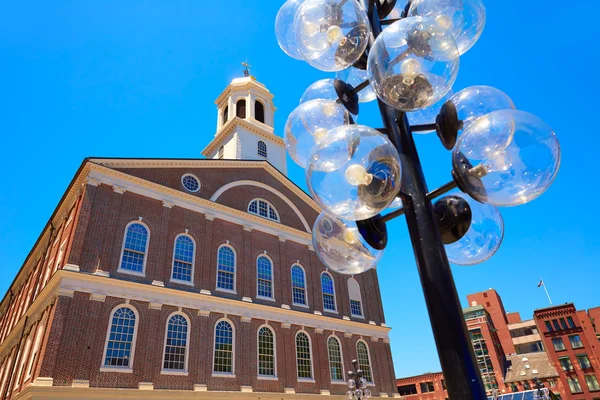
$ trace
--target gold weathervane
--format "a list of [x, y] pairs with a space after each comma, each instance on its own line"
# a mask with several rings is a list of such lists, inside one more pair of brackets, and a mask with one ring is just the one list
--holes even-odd
[[241, 63], [241, 65], [245, 68], [244, 71], [244, 75], [245, 77], [249, 77], [250, 75], [250, 68], [253, 66], [249, 64], [247, 60], [246, 61]]

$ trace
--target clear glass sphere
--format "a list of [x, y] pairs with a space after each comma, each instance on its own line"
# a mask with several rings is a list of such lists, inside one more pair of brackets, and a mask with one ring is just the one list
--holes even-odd
[[[357, 68], [351, 67], [344, 70], [340, 71], [336, 73], [336, 78], [345, 82], [351, 85], [356, 88], [359, 85], [368, 79], [368, 72]], [[358, 93], [359, 102], [364, 103], [372, 101], [376, 99], [377, 97], [372, 87], [369, 85]]]
[[[440, 112], [442, 107], [446, 101], [450, 99], [454, 92], [451, 89], [447, 94], [442, 97], [439, 101], [432, 105], [423, 109], [407, 112], [408, 119], [411, 126], [418, 125], [422, 125], [435, 123], [437, 116]], [[433, 132], [436, 130], [429, 130], [425, 131], [413, 132], [419, 134], [428, 134]]]
[[344, 69], [352, 65], [361, 57], [365, 50], [368, 42], [370, 31], [370, 26], [366, 12], [357, 0], [306, 0], [297, 11], [294, 22], [294, 30], [296, 34], [296, 42], [303, 57], [309, 64], [320, 70], [332, 72]]
[[413, 0], [407, 16], [418, 16], [427, 17], [433, 19], [440, 28], [450, 33], [455, 37], [459, 52], [462, 55], [472, 47], [480, 37], [484, 27], [486, 18], [486, 10], [481, 0]]
[[276, 17], [275, 28], [276, 37], [279, 45], [282, 50], [291, 57], [297, 59], [302, 60], [304, 59], [298, 48], [296, 40], [296, 34], [294, 30], [294, 19], [297, 11], [300, 6], [305, 0], [287, 0], [280, 9]]
[[342, 219], [357, 221], [367, 219], [376, 215], [385, 208], [394, 200], [400, 189], [401, 170], [400, 159], [397, 151], [388, 138], [370, 127], [358, 125], [348, 125], [331, 130], [322, 141], [316, 144], [311, 152], [306, 170], [306, 174], [309, 191], [322, 208]]
[[362, 399], [363, 397], [363, 395], [362, 390], [358, 389], [356, 391], [355, 389], [354, 395], [356, 399]]
[[405, 1], [398, 0], [390, 13], [386, 16], [385, 20], [392, 20], [399, 19], [403, 17], [407, 2]]
[[493, 205], [481, 203], [475, 200], [468, 195], [461, 192], [453, 192], [451, 196], [458, 196], [466, 200], [471, 210], [472, 216], [471, 224], [465, 235], [461, 239], [454, 243], [445, 245], [447, 255], [450, 262], [459, 265], [473, 265], [484, 262], [496, 253], [502, 243], [504, 232], [504, 226], [503, 219], [498, 209]]
[[317, 99], [304, 102], [294, 110], [289, 116], [284, 129], [284, 140], [290, 157], [300, 166], [305, 168], [308, 162], [309, 155], [314, 145], [325, 138], [330, 130], [350, 123], [350, 115], [344, 107], [334, 101]]
[[[377, 250], [371, 247], [363, 238], [359, 231], [355, 222], [353, 221], [342, 220], [323, 211], [313, 225], [313, 234], [312, 238], [315, 251], [319, 259], [331, 270], [341, 274], [350, 275], [356, 275], [362, 273], [375, 267], [383, 254], [383, 250]], [[348, 382], [349, 387], [353, 388], [356, 383], [353, 379]]]
[[369, 53], [368, 62], [369, 79], [375, 92], [380, 99], [389, 105], [399, 110], [410, 111], [427, 108], [442, 99], [450, 90], [457, 76], [459, 63], [459, 55], [455, 40], [451, 33], [444, 31], [431, 19], [420, 17], [412, 17], [403, 19], [392, 24], [379, 35]]
[[354, 392], [352, 391], [348, 391], [346, 395], [346, 398], [349, 400], [353, 400], [354, 398]]
[[551, 184], [557, 175], [560, 164], [560, 146], [554, 131], [540, 119], [532, 114], [515, 110], [502, 110], [490, 113], [475, 120], [463, 131], [453, 151], [453, 165], [454, 173], [459, 180], [461, 186], [476, 200], [498, 206], [512, 206], [526, 203], [540, 196]]
[[359, 384], [359, 388], [362, 389], [366, 389], [367, 387], [367, 382], [365, 378], [360, 378]]
[[403, 203], [401, 199], [398, 197], [396, 197], [388, 207], [388, 210], [393, 210], [398, 209], [403, 207]]
[[456, 107], [459, 120], [463, 120], [463, 129], [467, 129], [468, 125], [479, 117], [494, 111], [509, 109], [515, 109], [515, 106], [510, 97], [498, 89], [488, 86], [472, 86], [461, 90], [449, 98]]
[[[351, 389], [355, 389], [354, 388], [356, 384], [354, 379], [350, 379], [347, 383], [348, 383], [348, 387]], [[321, 215], [323, 215], [322, 213]]]
[[372, 394], [370, 390], [369, 389], [365, 389], [364, 392], [364, 398], [368, 399], [372, 397]]
[[308, 87], [303, 94], [300, 100], [300, 104], [304, 103], [311, 100], [320, 99], [324, 99], [334, 101], [338, 99], [338, 96], [335, 90], [334, 85], [334, 79], [323, 79], [315, 82]]

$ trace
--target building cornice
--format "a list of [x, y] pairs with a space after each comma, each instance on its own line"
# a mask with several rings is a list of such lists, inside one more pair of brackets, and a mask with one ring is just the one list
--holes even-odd
[[308, 246], [312, 241], [312, 234], [306, 231], [302, 231], [280, 223], [263, 218], [211, 201], [131, 175], [105, 167], [94, 164], [90, 170], [90, 176], [106, 185], [112, 186], [116, 184], [124, 188], [129, 192], [137, 194], [160, 201], [166, 201], [177, 206], [200, 213], [213, 215], [217, 218], [242, 226], [249, 225], [256, 229], [275, 236], [284, 235], [289, 239]]
[[254, 123], [251, 119], [243, 119], [236, 116], [228, 121], [216, 135], [212, 141], [201, 151], [201, 154], [207, 157], [216, 151], [217, 149], [234, 130], [237, 126], [244, 128], [253, 133], [263, 138], [280, 146], [286, 146], [283, 138], [275, 135], [273, 128], [258, 122]]
[[259, 82], [253, 77], [249, 77], [249, 79], [245, 79], [241, 78], [235, 80], [230, 83], [226, 88], [217, 98], [214, 103], [218, 106], [223, 105], [232, 92], [237, 91], [241, 91], [253, 89], [260, 93], [269, 100], [273, 100], [274, 96], [263, 84]]

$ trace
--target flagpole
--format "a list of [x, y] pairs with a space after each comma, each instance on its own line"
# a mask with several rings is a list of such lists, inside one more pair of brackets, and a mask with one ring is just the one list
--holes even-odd
[[546, 294], [548, 298], [550, 305], [552, 305], [553, 304], [546, 286], [544, 281], [542, 280], [544, 279], [541, 279], [542, 283], [543, 286]]

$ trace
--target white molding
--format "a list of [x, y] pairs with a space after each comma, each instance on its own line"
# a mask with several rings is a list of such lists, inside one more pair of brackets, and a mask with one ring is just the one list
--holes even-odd
[[213, 220], [217, 217], [213, 214], [209, 213], [204, 213], [205, 217], [205, 219], [211, 221], [215, 221]]
[[222, 373], [212, 372], [211, 376], [213, 377], [220, 378], [236, 378], [236, 375], [234, 374], [226, 373]]
[[[170, 370], [161, 369], [160, 375], [177, 376], [189, 376], [189, 372], [188, 371], [184, 371]], [[186, 361], [187, 363], [187, 358]]]
[[193, 391], [196, 392], [204, 392], [208, 391], [207, 385], [205, 384], [194, 384], [194, 388]]
[[294, 388], [284, 388], [284, 393], [287, 394], [294, 394], [296, 393]]
[[154, 286], [163, 287], [165, 286], [163, 281], [153, 280], [151, 284]]
[[163, 304], [159, 302], [149, 302], [149, 309], [154, 310], [161, 310]]
[[71, 289], [66, 289], [62, 288], [60, 289], [59, 290], [58, 295], [61, 296], [73, 298], [74, 296], [75, 291]]
[[352, 338], [353, 334], [348, 332], [345, 332], [344, 335], [345, 338]]
[[172, 209], [174, 207], [174, 203], [172, 201], [166, 200], [162, 200], [162, 205], [167, 208]]
[[248, 232], [252, 232], [253, 228], [251, 225], [245, 224], [243, 226], [243, 230]]
[[329, 390], [321, 389], [320, 392], [321, 395], [324, 396], [329, 396], [331, 395]]
[[241, 386], [240, 389], [241, 392], [244, 393], [252, 393], [253, 391], [253, 387], [251, 386]]
[[250, 323], [252, 320], [252, 318], [248, 316], [241, 316], [241, 322]]
[[125, 187], [118, 185], [113, 185], [112, 188], [113, 188], [113, 192], [120, 194], [124, 194], [127, 191]]
[[279, 235], [278, 237], [279, 241], [284, 243], [287, 242], [287, 237], [283, 236], [284, 235]]
[[93, 274], [99, 276], [106, 277], [110, 277], [110, 273], [109, 271], [105, 271], [97, 269]]
[[275, 381], [278, 381], [279, 379], [279, 377], [277, 376], [266, 376], [258, 375], [257, 378], [257, 380]]
[[205, 289], [201, 289], [200, 292], [200, 294], [211, 296], [212, 294], [210, 290]]
[[154, 390], [154, 386], [152, 382], [139, 382], [138, 387], [139, 390]]
[[253, 302], [252, 298], [248, 297], [245, 297], [245, 295], [242, 299], [242, 301], [246, 302], [251, 303]]
[[[289, 198], [279, 191], [261, 182], [249, 180], [241, 180], [237, 181], [231, 182], [225, 185], [220, 188], [211, 196], [210, 201], [217, 202], [218, 198], [226, 191], [232, 188], [239, 186], [252, 186], [259, 187], [268, 191], [274, 194], [284, 201], [296, 214], [298, 216], [307, 232], [312, 234], [312, 230], [309, 225], [306, 219], [297, 207]], [[258, 217], [264, 219], [266, 218], [260, 217]]]
[[211, 312], [210, 310], [203, 309], [199, 309], [201, 310], [198, 310], [198, 316], [209, 317]]
[[346, 316], [344, 316], [341, 318], [348, 321], [351, 320], [350, 317]]
[[86, 184], [96, 187], [100, 185], [101, 184], [100, 180], [97, 179], [92, 177], [87, 177], [85, 180]]
[[281, 307], [282, 309], [291, 310], [290, 306], [286, 304], [282, 304]]
[[70, 264], [65, 264], [62, 268], [69, 271], [78, 272], [80, 271], [80, 267], [78, 265]]
[[282, 327], [282, 328], [286, 329], [290, 329], [291, 327], [291, 323], [287, 322], [283, 322], [281, 323]]
[[71, 387], [81, 388], [89, 388], [89, 380], [79, 379], [73, 379]]
[[32, 385], [33, 386], [52, 387], [53, 385], [53, 378], [51, 377], [37, 377], [34, 381]]
[[99, 293], [90, 293], [90, 297], [89, 299], [90, 301], [105, 302], [106, 296], [105, 294]]
[[131, 368], [108, 367], [102, 367], [98, 370], [101, 372], [120, 373], [129, 373], [129, 374], [133, 373], [133, 369]]
[[315, 328], [315, 333], [318, 334], [322, 334], [324, 331], [324, 329], [320, 328]]

